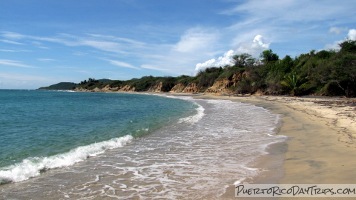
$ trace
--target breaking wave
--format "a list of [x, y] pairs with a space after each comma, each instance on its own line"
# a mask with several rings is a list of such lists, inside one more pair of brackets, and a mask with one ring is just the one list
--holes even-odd
[[43, 172], [51, 169], [65, 167], [70, 166], [81, 161], [83, 161], [93, 156], [103, 153], [107, 150], [122, 147], [133, 140], [133, 137], [130, 135], [126, 135], [126, 136], [115, 138], [109, 140], [75, 148], [66, 153], [51, 156], [47, 157], [33, 157], [25, 159], [20, 163], [14, 164], [6, 167], [0, 168], [0, 184], [12, 182], [18, 182], [26, 180], [33, 177], [39, 176]]

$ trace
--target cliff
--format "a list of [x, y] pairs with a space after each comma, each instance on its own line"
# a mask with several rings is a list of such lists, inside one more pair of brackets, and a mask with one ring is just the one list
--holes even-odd
[[233, 92], [229, 89], [230, 84], [231, 86], [231, 81], [230, 81], [226, 79], [222, 79], [224, 80], [219, 80], [214, 83], [213, 86], [209, 87], [206, 91], [206, 93], [220, 94], [223, 93], [229, 93]]
[[85, 81], [80, 84], [74, 89], [75, 91], [90, 92], [148, 92], [159, 93], [163, 92], [178, 93], [186, 93], [190, 94], [197, 93], [209, 93], [218, 95], [225, 94], [234, 94], [234, 90], [244, 78], [248, 78], [248, 72], [236, 72], [227, 77], [216, 79], [212, 83], [208, 82], [209, 78], [204, 77], [200, 77], [200, 79], [194, 79], [191, 77], [184, 76], [183, 78], [179, 79], [180, 78], [175, 79], [171, 77], [163, 78], [160, 79], [156, 77], [144, 77], [141, 79], [135, 79], [125, 82], [121, 81], [117, 82], [113, 81], [107, 81], [103, 82], [92, 79]]

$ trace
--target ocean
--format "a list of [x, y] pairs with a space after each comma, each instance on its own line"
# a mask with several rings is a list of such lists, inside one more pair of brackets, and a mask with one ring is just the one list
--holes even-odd
[[284, 137], [276, 135], [276, 130], [280, 121], [279, 116], [263, 108], [248, 104], [223, 100], [214, 100], [198, 99], [187, 96], [170, 96], [117, 93], [87, 93], [58, 91], [0, 90], [0, 199], [161, 199], [191, 199], [218, 198], [233, 184], [258, 175], [263, 169], [251, 167], [258, 157], [266, 154], [266, 147], [270, 144], [283, 141]]

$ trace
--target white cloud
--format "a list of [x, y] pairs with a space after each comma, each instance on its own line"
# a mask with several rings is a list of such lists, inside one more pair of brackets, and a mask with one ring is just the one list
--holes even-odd
[[18, 45], [23, 45], [23, 43], [18, 42], [10, 40], [0, 40], [0, 42], [11, 44]]
[[119, 44], [114, 42], [106, 41], [87, 40], [83, 40], [79, 42], [81, 43], [76, 44], [79, 46], [87, 46], [98, 49], [104, 51], [114, 52], [118, 53], [122, 53], [125, 51], [122, 51]]
[[16, 52], [18, 52], [16, 50], [6, 49], [0, 49], [0, 52], [13, 52], [11, 53]]
[[120, 67], [135, 69], [136, 69], [136, 70], [141, 68], [136, 67], [133, 65], [125, 62], [114, 60], [106, 60], [110, 62], [110, 64]]
[[340, 44], [346, 40], [356, 40], [356, 29], [350, 29], [348, 32], [347, 36], [346, 38], [342, 40], [334, 41], [334, 42], [330, 44], [326, 44], [324, 48], [325, 49], [330, 50], [328, 49], [336, 50], [340, 50], [340, 48], [339, 44]]
[[13, 53], [26, 52], [32, 52], [29, 50], [20, 50], [6, 49], [0, 49], [0, 52], [9, 52]]
[[57, 61], [55, 59], [47, 58], [39, 58], [36, 60], [43, 62], [48, 62]]
[[318, 1], [302, 0], [266, 0], [262, 1], [258, 0], [250, 0], [238, 5], [232, 9], [228, 10], [223, 13], [230, 14], [243, 13], [258, 19], [265, 21], [274, 20], [269, 22], [269, 24], [277, 24], [283, 22], [300, 22], [323, 21], [330, 19], [333, 20], [337, 15], [338, 17], [345, 16], [349, 16], [349, 13], [353, 13], [355, 7], [352, 0], [346, 0], [342, 3], [332, 0], [324, 0], [322, 3]]
[[26, 37], [27, 36], [18, 33], [10, 32], [2, 32], [2, 33], [1, 35], [6, 38], [13, 39], [22, 39]]
[[119, 37], [108, 35], [92, 34], [86, 34], [95, 38], [98, 38], [106, 40], [122, 42], [129, 44], [138, 46], [142, 46], [146, 45], [146, 43], [139, 41], [127, 38]]
[[258, 35], [255, 36], [252, 41], [241, 42], [239, 45], [239, 46], [236, 51], [237, 54], [247, 53], [253, 56], [254, 57], [258, 57], [260, 53], [264, 50], [268, 49], [270, 45], [270, 43], [268, 43], [264, 40], [263, 36], [258, 34]]
[[221, 56], [216, 59], [213, 59], [215, 58], [205, 61], [206, 62], [196, 64], [195, 71], [198, 72], [205, 69], [209, 67], [222, 67], [227, 65], [229, 66], [233, 65], [233, 58], [232, 58], [235, 54], [233, 50], [229, 50], [222, 56]]
[[31, 75], [22, 74], [14, 73], [0, 73], [0, 78], [8, 80], [17, 81], [52, 81], [50, 80], [54, 81], [51, 78], [39, 76]]
[[261, 52], [269, 48], [270, 44], [265, 41], [262, 35], [258, 34], [252, 39], [254, 40], [247, 41], [241, 42], [237, 44], [238, 46], [236, 50], [231, 50], [227, 51], [224, 55], [217, 58], [217, 59], [213, 58], [206, 61], [205, 62], [196, 64], [195, 71], [196, 72], [198, 72], [205, 69], [209, 67], [222, 67], [228, 65], [233, 65], [233, 56], [239, 54], [247, 53], [253, 56], [254, 57], [258, 57]]
[[192, 28], [187, 31], [181, 38], [179, 42], [175, 45], [174, 50], [178, 52], [187, 53], [192, 53], [190, 52], [198, 53], [200, 52], [196, 52], [207, 48], [211, 49], [213, 44], [217, 41], [218, 37], [218, 35], [216, 31], [207, 30], [200, 28]]
[[17, 73], [12, 73], [0, 72], [0, 78], [2, 83], [1, 83], [0, 87], [7, 89], [36, 89], [42, 86], [47, 85], [53, 84], [55, 82], [59, 82], [59, 80], [54, 79], [56, 78], [46, 76], [46, 77], [41, 76], [37, 75], [33, 75]]
[[141, 68], [154, 70], [159, 71], [171, 71], [168, 69], [157, 66], [145, 64], [140, 66], [142, 67]]
[[[41, 37], [29, 35], [24, 35], [16, 33], [10, 32], [6, 32], [1, 35], [6, 38], [17, 39], [17, 40], [26, 39], [32, 40], [32, 44], [33, 44], [39, 48], [48, 49], [42, 42], [45, 42], [56, 43], [72, 47], [79, 46], [85, 46], [97, 49], [102, 51], [118, 53], [126, 53], [123, 49], [124, 47], [120, 43], [113, 41], [108, 40], [112, 37], [107, 36], [105, 41], [105, 39], [99, 39], [83, 37], [77, 37], [72, 35], [66, 34], [62, 34], [58, 36], [52, 37]], [[125, 40], [122, 37], [121, 40]], [[104, 36], [100, 37], [104, 38]], [[133, 43], [133, 41], [129, 42]]]
[[26, 68], [37, 68], [23, 63], [21, 61], [11, 60], [4, 59], [0, 59], [0, 65], [9, 66], [15, 67]]
[[[352, 15], [356, 9], [356, 4], [351, 0], [346, 0], [342, 3], [332, 0], [322, 0], [324, 2], [304, 0], [266, 0], [262, 1], [258, 0], [248, 0], [241, 3], [236, 3], [236, 6], [222, 13], [239, 19], [237, 23], [231, 25], [226, 32], [236, 33], [232, 49], [239, 48], [239, 52], [243, 52], [252, 48], [249, 42], [253, 36], [259, 34], [269, 39], [265, 44], [273, 44], [273, 48], [278, 53], [282, 52], [289, 55], [297, 55], [311, 50], [317, 48], [322, 48], [328, 43], [339, 38], [337, 32], [340, 36], [347, 30], [343, 28], [349, 24], [354, 24], [356, 15]], [[335, 34], [331, 37], [325, 34], [325, 26], [329, 26], [331, 23], [332, 25], [328, 32]]]
[[337, 34], [337, 35], [341, 33], [346, 30], [346, 28], [338, 27], [331, 27], [329, 30], [330, 33]]
[[348, 33], [348, 39], [351, 40], [356, 40], [356, 29], [350, 29]]

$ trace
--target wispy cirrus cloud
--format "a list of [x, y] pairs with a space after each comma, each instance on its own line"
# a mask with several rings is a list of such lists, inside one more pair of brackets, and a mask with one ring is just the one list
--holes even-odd
[[8, 40], [2, 39], [4, 40], [0, 40], [0, 42], [6, 43], [8, 44], [21, 45], [25, 45], [22, 43], [10, 40]]
[[27, 52], [32, 52], [29, 50], [21, 50], [15, 49], [17, 50], [13, 49], [0, 49], [0, 52], [7, 52], [12, 53]]
[[[241, 14], [245, 15], [249, 20], [253, 19], [260, 20], [265, 22], [270, 20], [269, 24], [288, 23], [293, 22], [301, 22], [322, 21], [335, 19], [335, 16], [339, 17], [343, 16], [353, 16], [355, 6], [353, 0], [346, 0], [342, 3], [332, 0], [324, 0], [323, 2], [304, 0], [286, 0], [282, 1], [274, 0], [266, 0], [262, 1], [256, 0], [250, 0], [243, 3], [239, 4], [232, 8], [224, 11], [221, 13], [230, 15]], [[347, 20], [352, 21], [352, 19], [344, 19]]]
[[[356, 5], [352, 0], [346, 0], [341, 3], [337, 1], [329, 0], [325, 0], [321, 2], [317, 1], [299, 0], [287, 0], [283, 1], [273, 0], [267, 0], [263, 1], [255, 0], [249, 0], [242, 3], [237, 3], [236, 6], [220, 13], [229, 16], [239, 16], [240, 20], [229, 27], [228, 30], [236, 33], [234, 43], [236, 46], [249, 40], [247, 39], [259, 34], [265, 37], [272, 45], [281, 45], [280, 48], [290, 49], [290, 45], [298, 46], [302, 44], [306, 46], [312, 43], [309, 41], [320, 42], [319, 46], [324, 46], [326, 42], [326, 36], [327, 32], [335, 34], [339, 34], [346, 29], [340, 28], [343, 27], [348, 23], [353, 23], [356, 19], [354, 12]], [[298, 51], [297, 47], [292, 52]], [[314, 46], [309, 48], [316, 48], [313, 42]], [[287, 55], [290, 52], [286, 51]]]
[[173, 50], [178, 52], [187, 53], [201, 51], [204, 49], [212, 49], [214, 43], [216, 43], [220, 34], [217, 31], [213, 30], [209, 30], [201, 28], [193, 28], [188, 30], [181, 36], [181, 37], [180, 41], [175, 45]]
[[1, 35], [6, 38], [17, 40], [21, 39], [26, 38], [26, 36], [18, 33], [13, 32], [3, 31]]
[[28, 68], [38, 68], [36, 67], [22, 63], [21, 61], [14, 60], [0, 59], [0, 65], [13, 67]]
[[133, 69], [139, 70], [140, 68], [134, 66], [134, 65], [124, 62], [116, 60], [107, 60], [110, 64], [120, 67], [128, 68]]
[[121, 42], [128, 44], [130, 44], [138, 46], [142, 46], [146, 45], [146, 43], [141, 41], [139, 41], [127, 38], [114, 36], [109, 35], [93, 34], [86, 34], [92, 37], [106, 40]]
[[129, 49], [133, 47], [143, 46], [144, 43], [130, 39], [126, 38], [121, 38], [112, 36], [108, 36], [92, 34], [87, 34], [87, 36], [76, 36], [68, 34], [61, 34], [51, 37], [46, 36], [46, 37], [35, 36], [31, 35], [26, 35], [18, 33], [10, 32], [3, 32], [1, 35], [2, 37], [19, 41], [14, 41], [17, 42], [23, 40], [31, 40], [32, 44], [40, 48], [44, 48], [49, 49], [43, 42], [60, 44], [71, 47], [75, 47], [84, 46], [93, 48], [101, 51], [117, 53], [124, 54], [128, 52], [124, 49]]
[[0, 78], [7, 80], [16, 81], [51, 81], [51, 78], [47, 77], [33, 75], [29, 75], [16, 73], [4, 73], [0, 72]]
[[329, 32], [334, 34], [338, 34], [337, 35], [347, 30], [347, 28], [343, 27], [330, 27]]
[[142, 61], [141, 68], [148, 69], [163, 72], [161, 73], [172, 75], [182, 75], [180, 74], [193, 75], [194, 73], [194, 67], [196, 63], [209, 58], [217, 54], [217, 52], [223, 52], [220, 38], [221, 34], [219, 30], [208, 27], [194, 27], [188, 29], [182, 33], [181, 37], [175, 43], [169, 44], [156, 45], [152, 50], [150, 50], [143, 55], [144, 59]]
[[43, 62], [49, 62], [58, 61], [56, 59], [46, 58], [39, 58], [36, 60]]
[[[238, 2], [230, 8], [219, 12], [223, 15], [237, 18], [236, 22], [221, 30], [221, 36], [224, 42], [232, 45], [227, 48], [232, 50], [235, 54], [248, 53], [257, 58], [261, 52], [266, 49], [278, 47], [279, 51], [285, 54], [294, 55], [316, 48], [318, 43], [320, 48], [323, 48], [327, 42], [327, 34], [340, 35], [347, 30], [346, 24], [350, 23], [353, 24], [356, 19], [354, 12], [356, 5], [352, 0], [346, 0], [342, 3], [331, 0], [325, 0], [321, 2], [305, 0], [285, 0], [281, 1], [275, 0], [267, 0], [263, 1], [257, 0], [249, 0]], [[207, 67], [217, 66], [221, 66], [221, 61], [227, 58], [228, 51], [224, 55], [220, 54], [220, 57], [215, 56], [197, 64], [196, 69], [203, 69]], [[335, 44], [325, 46], [335, 48], [340, 41], [333, 43]], [[349, 32], [348, 38], [353, 38], [353, 34]], [[309, 45], [310, 49], [305, 50]]]

